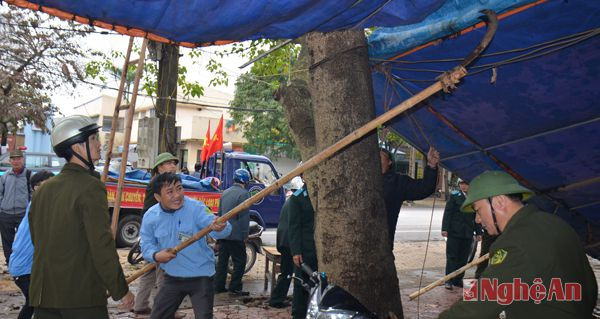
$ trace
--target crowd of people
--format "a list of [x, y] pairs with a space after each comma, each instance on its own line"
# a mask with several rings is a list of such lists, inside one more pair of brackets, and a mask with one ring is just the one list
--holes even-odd
[[[220, 217], [249, 198], [248, 187], [251, 177], [247, 169], [237, 169], [234, 174], [234, 184], [222, 193], [217, 217], [203, 203], [185, 196], [180, 176], [176, 174], [179, 159], [168, 153], [158, 154], [145, 195], [140, 244], [144, 260], [158, 266], [141, 277], [137, 297], [130, 291], [119, 261], [109, 223], [109, 212], [105, 186], [100, 180], [93, 164], [100, 158], [99, 126], [90, 118], [77, 115], [65, 118], [53, 128], [51, 139], [55, 153], [67, 161], [58, 176], [44, 170], [33, 174], [24, 166], [23, 153], [17, 150], [10, 153], [11, 169], [0, 177], [0, 232], [4, 254], [10, 273], [27, 300], [18, 318], [108, 318], [107, 295], [120, 302], [122, 307], [155, 318], [179, 318], [184, 315], [177, 311], [186, 295], [190, 298], [195, 318], [213, 318], [214, 295], [226, 292], [234, 296], [245, 296], [242, 279], [246, 262], [245, 241], [248, 237], [249, 211], [245, 209], [226, 222]], [[526, 200], [534, 194], [505, 172], [487, 171], [474, 178], [470, 184], [462, 179], [458, 183], [459, 189], [447, 200], [442, 225], [442, 236], [447, 237], [446, 275], [466, 264], [473, 241], [482, 239], [482, 255], [490, 251], [490, 262], [477, 270], [477, 278], [509, 283], [517, 279], [530, 284], [539, 280], [548, 284], [554, 277], [581, 287], [580, 299], [571, 301], [549, 300], [540, 303], [528, 300], [505, 304], [490, 300], [460, 301], [441, 314], [440, 318], [497, 318], [502, 313], [511, 318], [589, 318], [596, 301], [598, 284], [576, 233], [563, 221], [538, 209]], [[277, 308], [289, 307], [287, 297], [292, 276], [305, 279], [302, 263], [317, 271], [319, 265], [314, 236], [315, 214], [306, 184], [301, 176], [290, 182], [292, 193], [283, 205], [277, 230], [277, 249], [281, 254], [281, 272], [269, 300], [269, 306]], [[414, 179], [395, 172], [393, 154], [383, 149], [379, 151], [384, 191], [389, 248], [393, 248], [397, 220], [403, 201], [427, 198], [436, 190], [439, 153], [432, 147], [427, 153], [423, 179]], [[294, 279], [292, 318], [306, 318], [308, 292]], [[216, 265], [214, 252], [204, 237], [178, 253], [172, 249], [206, 227], [211, 229], [210, 236], [216, 239], [219, 253]], [[446, 281], [446, 288], [462, 287], [462, 275]], [[228, 266], [230, 259], [233, 265], [231, 279], [227, 285]], [[153, 289], [158, 289], [152, 306], [149, 301]]]

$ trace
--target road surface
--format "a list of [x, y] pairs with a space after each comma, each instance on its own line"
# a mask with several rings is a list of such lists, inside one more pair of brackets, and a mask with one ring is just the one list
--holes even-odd
[[[437, 200], [433, 212], [433, 220], [432, 213], [433, 200], [429, 200], [419, 201], [412, 205], [408, 205], [405, 203], [400, 211], [396, 229], [395, 242], [420, 241], [426, 241], [428, 237], [430, 224], [431, 221], [431, 232], [430, 241], [445, 240], [441, 235], [441, 228], [444, 206], [445, 202]], [[275, 246], [276, 242], [276, 228], [268, 228], [263, 233], [261, 237], [264, 245], [271, 246]]]

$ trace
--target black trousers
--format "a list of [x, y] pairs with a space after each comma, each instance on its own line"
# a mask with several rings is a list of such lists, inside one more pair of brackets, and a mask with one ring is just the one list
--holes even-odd
[[196, 319], [213, 319], [213, 313], [214, 294], [213, 285], [213, 277], [199, 277], [187, 278], [173, 277], [165, 274], [162, 284], [155, 298], [150, 318], [155, 319], [173, 318], [175, 313], [181, 304], [185, 296], [190, 296], [190, 298]]
[[19, 314], [18, 319], [30, 319], [34, 312], [34, 308], [29, 305], [29, 294], [30, 276], [29, 274], [21, 276], [14, 277], [15, 283], [21, 290], [24, 295], [25, 299], [25, 303], [21, 310]]
[[[448, 236], [447, 244], [446, 249], [446, 275], [460, 268], [466, 264], [469, 256], [471, 246], [473, 239], [460, 238], [451, 236]], [[461, 287], [463, 286], [462, 281], [464, 274], [464, 273], [448, 281], [453, 285]]]
[[35, 315], [35, 319], [80, 319], [84, 318], [89, 319], [109, 319], [108, 311], [106, 306], [99, 306], [97, 307], [73, 308], [44, 308], [36, 307], [34, 311]]
[[275, 287], [270, 296], [269, 305], [279, 305], [283, 304], [287, 296], [290, 284], [292, 279], [287, 277], [292, 276], [294, 268], [293, 261], [289, 247], [279, 247], [277, 248], [281, 255], [281, 262], [280, 267], [281, 273], [278, 277]]
[[4, 256], [5, 256], [6, 263], [8, 266], [10, 256], [12, 252], [12, 246], [17, 229], [20, 223], [24, 216], [24, 212], [19, 214], [7, 214], [0, 211], [0, 234], [2, 242]]
[[[309, 292], [305, 290], [300, 283], [296, 280], [294, 280], [293, 298], [292, 309], [292, 315], [293, 319], [302, 319], [306, 318], [307, 311], [308, 307]], [[314, 272], [318, 269], [317, 260], [316, 256], [308, 256], [302, 255], [303, 262], [307, 264]], [[305, 281], [308, 280], [308, 276], [298, 267], [294, 266], [294, 270], [295, 276], [301, 278]]]
[[229, 286], [229, 291], [241, 291], [243, 287], [242, 279], [245, 269], [247, 255], [246, 254], [245, 244], [243, 241], [229, 240], [218, 240], [219, 250], [218, 261], [216, 269], [215, 284], [215, 291], [224, 291], [225, 289], [227, 275], [227, 271], [229, 259], [231, 257], [233, 265], [233, 272], [231, 276], [231, 280]]

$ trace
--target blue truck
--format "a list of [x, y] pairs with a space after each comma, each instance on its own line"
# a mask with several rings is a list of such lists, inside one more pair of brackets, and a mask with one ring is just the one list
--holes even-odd
[[[218, 191], [204, 191], [186, 188], [185, 192], [187, 196], [201, 200], [214, 212], [218, 211], [219, 199], [222, 192], [233, 184], [233, 174], [236, 169], [243, 168], [249, 170], [251, 177], [248, 190], [253, 195], [271, 184], [279, 178], [279, 174], [268, 157], [240, 152], [226, 152], [222, 154], [218, 153], [209, 159], [205, 176], [212, 176], [221, 179], [221, 184]], [[145, 185], [137, 183], [126, 183], [121, 198], [121, 207], [116, 239], [118, 247], [132, 246], [138, 239], [141, 222]], [[281, 187], [250, 207], [250, 219], [265, 227], [273, 227], [277, 225], [281, 208], [285, 201], [285, 192]], [[107, 180], [106, 185], [109, 204], [111, 212], [116, 192], [116, 182]]]

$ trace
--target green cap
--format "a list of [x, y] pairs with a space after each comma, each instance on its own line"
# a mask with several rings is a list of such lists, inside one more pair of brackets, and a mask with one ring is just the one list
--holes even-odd
[[170, 153], [166, 152], [159, 154], [156, 158], [154, 166], [153, 165], [153, 170], [154, 170], [161, 164], [165, 162], [173, 160], [178, 164], [179, 162], [178, 158], [177, 158]]
[[461, 211], [466, 212], [474, 212], [473, 203], [479, 200], [489, 198], [494, 196], [512, 194], [522, 194], [524, 201], [533, 195], [532, 191], [520, 185], [515, 178], [503, 171], [486, 171], [479, 175], [472, 180], [469, 187], [469, 191], [465, 200], [461, 207]]
[[12, 152], [11, 150], [9, 157], [12, 158], [19, 157], [23, 157], [24, 155], [23, 151], [21, 150], [13, 150]]

